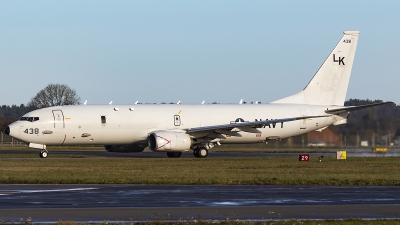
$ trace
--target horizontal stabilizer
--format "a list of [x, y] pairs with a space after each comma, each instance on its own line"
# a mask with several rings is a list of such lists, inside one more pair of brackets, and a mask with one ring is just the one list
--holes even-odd
[[387, 102], [377, 103], [365, 105], [358, 106], [354, 106], [342, 107], [333, 109], [329, 109], [325, 110], [326, 113], [333, 114], [339, 113], [346, 112], [354, 111], [363, 109], [377, 106], [387, 104], [394, 104], [394, 102], [390, 101]]

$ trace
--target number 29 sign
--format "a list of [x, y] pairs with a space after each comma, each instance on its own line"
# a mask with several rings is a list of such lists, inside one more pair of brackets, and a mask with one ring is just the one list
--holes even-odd
[[303, 154], [299, 155], [299, 161], [306, 162], [310, 161], [309, 160], [309, 155], [307, 154]]

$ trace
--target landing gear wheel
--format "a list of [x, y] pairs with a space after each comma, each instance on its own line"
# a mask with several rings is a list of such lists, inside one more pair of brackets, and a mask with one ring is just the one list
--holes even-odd
[[200, 158], [206, 158], [208, 155], [208, 150], [205, 148], [200, 148], [198, 154]]
[[41, 150], [40, 154], [38, 155], [42, 158], [46, 158], [48, 155], [48, 151], [46, 150]]
[[193, 151], [193, 154], [196, 158], [199, 157], [199, 148], [195, 148]]
[[208, 150], [206, 148], [202, 147], [200, 148], [196, 148], [193, 152], [193, 153], [196, 158], [206, 158], [208, 155]]
[[167, 152], [167, 156], [170, 158], [179, 158], [182, 154], [182, 152]]

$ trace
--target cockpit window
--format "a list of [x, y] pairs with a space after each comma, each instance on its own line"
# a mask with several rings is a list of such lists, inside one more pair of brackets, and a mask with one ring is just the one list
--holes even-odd
[[40, 120], [39, 119], [39, 117], [23, 117], [19, 120], [22, 121], [27, 121], [32, 122]]

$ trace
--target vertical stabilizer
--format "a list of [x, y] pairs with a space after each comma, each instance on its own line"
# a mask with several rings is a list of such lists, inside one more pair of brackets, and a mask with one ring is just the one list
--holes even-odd
[[294, 95], [272, 102], [273, 103], [288, 103], [299, 104], [322, 105], [334, 105], [343, 106], [347, 91], [355, 53], [359, 35], [359, 31], [345, 31], [343, 37], [311, 80], [305, 88], [300, 92]]

